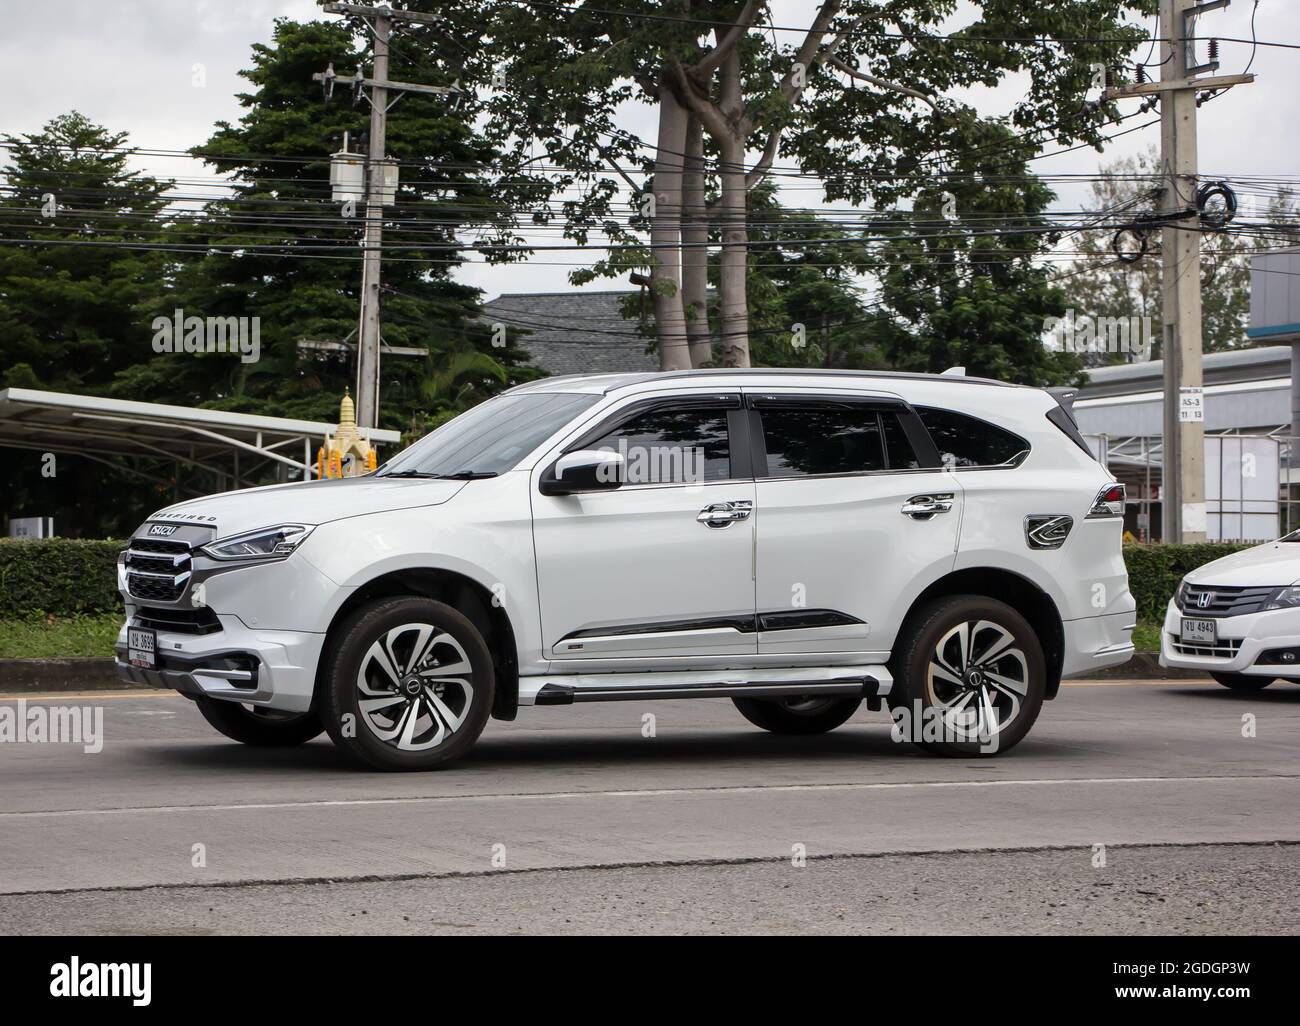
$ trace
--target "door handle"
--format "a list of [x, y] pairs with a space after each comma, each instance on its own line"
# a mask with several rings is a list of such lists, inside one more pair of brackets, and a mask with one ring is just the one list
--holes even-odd
[[952, 508], [953, 504], [954, 493], [940, 493], [932, 495], [919, 495], [911, 497], [901, 508], [901, 514], [920, 520], [926, 520], [937, 514], [949, 512]]
[[734, 522], [747, 519], [751, 514], [753, 503], [749, 500], [736, 500], [736, 501], [716, 503], [705, 507], [697, 516], [697, 521], [711, 528], [723, 528]]

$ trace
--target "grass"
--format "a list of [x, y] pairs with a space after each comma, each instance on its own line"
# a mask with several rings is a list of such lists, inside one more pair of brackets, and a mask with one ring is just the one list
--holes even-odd
[[1133, 633], [1133, 642], [1138, 652], [1158, 652], [1160, 647], [1162, 624], [1154, 622], [1140, 620]]
[[124, 619], [121, 613], [60, 617], [48, 615], [14, 620], [0, 620], [0, 658], [60, 658], [86, 656], [112, 657], [114, 643]]

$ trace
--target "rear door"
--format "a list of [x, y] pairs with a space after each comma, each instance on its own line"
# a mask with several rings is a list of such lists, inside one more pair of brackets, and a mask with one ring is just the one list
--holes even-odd
[[534, 532], [543, 638], [550, 659], [604, 669], [687, 667], [704, 660], [755, 654], [753, 557], [755, 489], [747, 447], [747, 427], [740, 393], [734, 391], [634, 400], [539, 463], [535, 478], [563, 452], [605, 448], [624, 454], [628, 481], [618, 489], [563, 496], [545, 496], [533, 485]]
[[954, 566], [962, 508], [962, 493], [911, 408], [897, 399], [803, 393], [759, 393], [748, 396], [755, 453], [757, 507], [756, 604], [760, 654], [856, 653], [885, 658], [906, 611], [921, 589]]

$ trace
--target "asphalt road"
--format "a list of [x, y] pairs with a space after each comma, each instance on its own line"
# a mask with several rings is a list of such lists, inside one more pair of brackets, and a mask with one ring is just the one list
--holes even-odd
[[[448, 771], [395, 775], [353, 771], [323, 739], [293, 750], [248, 749], [216, 735], [184, 699], [162, 694], [56, 696], [39, 703], [104, 707], [104, 750], [88, 754], [74, 744], [0, 743], [0, 933], [455, 932], [1300, 932], [1300, 686], [1282, 684], [1245, 698], [1210, 683], [1069, 683], [1019, 748], [991, 760], [940, 760], [890, 740], [888, 718], [865, 710], [829, 736], [793, 739], [761, 733], [722, 700], [525, 709], [515, 724], [492, 722], [471, 756]], [[645, 713], [656, 715], [655, 737], [642, 736]]]

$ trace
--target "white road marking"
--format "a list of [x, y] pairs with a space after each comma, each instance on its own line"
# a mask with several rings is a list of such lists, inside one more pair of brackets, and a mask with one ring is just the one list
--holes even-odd
[[134, 814], [256, 811], [342, 807], [511, 801], [677, 797], [835, 791], [884, 791], [913, 789], [1066, 786], [1076, 785], [1220, 783], [1241, 782], [1275, 782], [1300, 780], [1300, 774], [1256, 775], [1082, 778], [1043, 778], [988, 780], [926, 781], [722, 786], [711, 787], [547, 792], [495, 793], [476, 795], [438, 795], [235, 804], [206, 804], [85, 809], [16, 811], [0, 812], [0, 819], [25, 818], [46, 818]]

